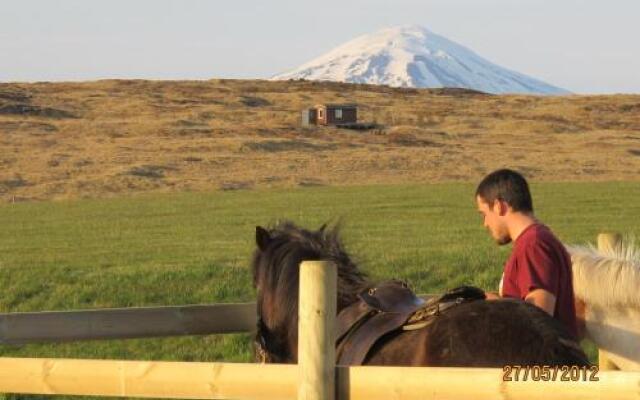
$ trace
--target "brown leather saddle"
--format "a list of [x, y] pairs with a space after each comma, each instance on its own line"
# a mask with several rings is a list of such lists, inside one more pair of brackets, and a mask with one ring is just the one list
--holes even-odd
[[385, 335], [400, 329], [409, 330], [424, 328], [429, 324], [441, 313], [454, 306], [471, 301], [485, 299], [485, 295], [482, 290], [474, 287], [465, 286], [454, 289], [438, 297], [432, 298], [427, 301], [416, 296], [405, 283], [397, 280], [390, 280], [368, 289], [359, 294], [359, 301], [341, 311], [337, 317], [337, 349], [336, 356], [338, 365], [362, 365], [372, 347]]

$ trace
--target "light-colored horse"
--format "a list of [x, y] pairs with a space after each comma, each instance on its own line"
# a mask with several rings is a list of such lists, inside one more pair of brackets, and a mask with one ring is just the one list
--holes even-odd
[[585, 336], [598, 346], [611, 363], [621, 370], [640, 370], [640, 248], [636, 247], [633, 240], [619, 241], [615, 246], [599, 246], [600, 248], [580, 246], [566, 246], [572, 258], [573, 270], [573, 280], [578, 320]]

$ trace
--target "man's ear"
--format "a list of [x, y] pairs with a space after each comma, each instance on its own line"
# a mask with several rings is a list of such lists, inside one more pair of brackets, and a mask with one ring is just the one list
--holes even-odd
[[501, 216], [505, 216], [508, 211], [509, 207], [508, 203], [503, 200], [499, 199], [496, 199], [494, 204], [494, 208], [497, 207], [496, 212]]
[[263, 251], [267, 248], [270, 243], [272, 239], [268, 231], [260, 226], [256, 226], [256, 244], [261, 251]]

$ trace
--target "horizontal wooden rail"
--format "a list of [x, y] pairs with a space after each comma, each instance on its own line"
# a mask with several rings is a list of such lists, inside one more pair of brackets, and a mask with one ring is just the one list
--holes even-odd
[[[251, 332], [255, 331], [257, 319], [256, 303], [224, 303], [199, 305], [94, 309], [71, 311], [59, 311], [4, 313], [0, 314], [0, 344], [25, 344], [29, 343], [138, 338]], [[434, 296], [427, 294], [420, 297], [427, 298]]]
[[256, 322], [256, 303], [221, 304], [178, 306], [120, 308], [91, 310], [17, 313], [0, 314], [0, 344], [22, 344], [36, 342], [60, 342], [82, 340], [115, 339], [209, 334], [220, 333], [249, 332], [255, 330]]
[[[0, 393], [15, 393], [143, 397], [166, 398], [268, 400], [275, 399], [295, 399], [297, 394], [298, 365], [135, 361], [51, 359], [0, 358]], [[336, 377], [337, 399], [366, 400], [455, 399], [467, 398], [492, 400], [499, 398], [539, 400], [541, 396], [550, 400], [578, 399], [583, 400], [607, 398], [621, 400], [640, 399], [640, 372], [604, 371], [598, 372], [599, 381], [560, 381], [561, 374], [557, 375], [555, 381], [503, 381], [503, 369], [491, 368], [379, 367], [338, 367]]]

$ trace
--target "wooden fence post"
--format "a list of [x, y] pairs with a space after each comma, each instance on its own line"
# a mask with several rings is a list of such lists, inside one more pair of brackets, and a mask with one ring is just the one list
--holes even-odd
[[300, 269], [298, 344], [298, 367], [299, 371], [298, 394], [298, 400], [335, 400], [335, 338], [336, 334], [335, 321], [337, 305], [337, 270], [335, 264], [329, 262], [313, 261], [301, 262]]
[[[612, 250], [617, 251], [622, 245], [622, 236], [618, 233], [600, 233], [597, 238], [597, 242], [598, 250], [603, 251], [610, 251]], [[603, 350], [599, 349], [598, 352], [598, 362], [600, 370], [618, 370], [619, 368], [610, 360], [607, 352]]]
[[609, 251], [611, 250], [618, 251], [622, 245], [622, 236], [618, 233], [600, 233], [597, 238], [597, 242], [598, 250], [603, 251]]

